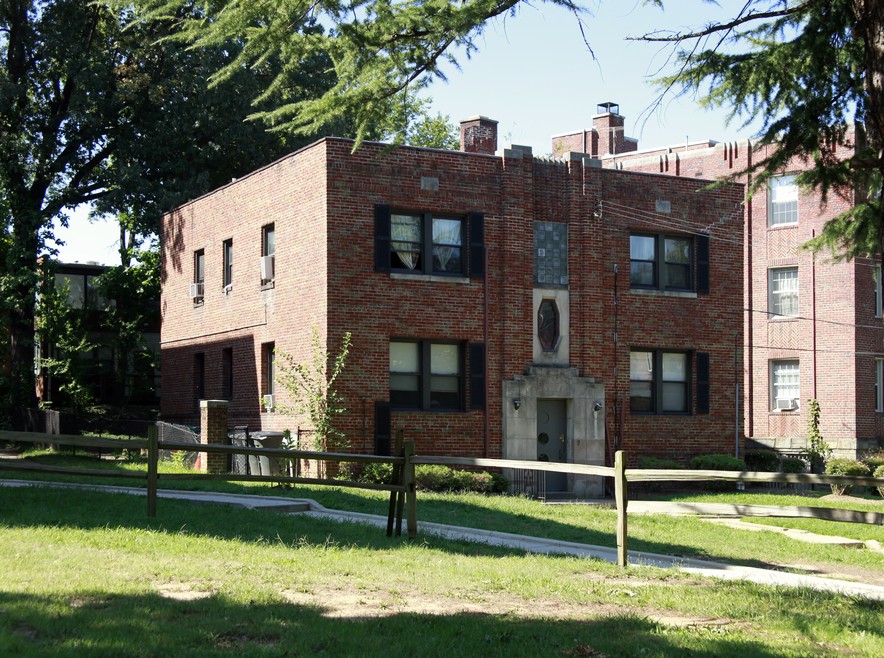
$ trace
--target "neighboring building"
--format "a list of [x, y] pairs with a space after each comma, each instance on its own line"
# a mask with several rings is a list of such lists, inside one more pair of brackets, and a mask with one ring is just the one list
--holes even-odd
[[[824, 206], [818, 192], [798, 191], [793, 175], [806, 167], [802, 162], [794, 162], [772, 181], [766, 193], [759, 191], [745, 207], [745, 311], [741, 319], [744, 324], [745, 412], [746, 437], [756, 443], [792, 452], [807, 446], [807, 400], [816, 398], [821, 408], [821, 432], [839, 456], [852, 456], [884, 444], [884, 338], [880, 266], [867, 258], [841, 264], [800, 249], [801, 245], [821, 232], [826, 222], [853, 206], [855, 199], [833, 195]], [[612, 125], [622, 134], [624, 120], [615, 104], [604, 104], [593, 120], [593, 129], [552, 137], [554, 153], [583, 149], [581, 144], [600, 145], [590, 152], [606, 168], [667, 174], [687, 178], [719, 178], [739, 172], [770, 153], [746, 141], [727, 143], [708, 141], [626, 153], [604, 148]], [[853, 145], [840, 147], [840, 156], [850, 157]], [[858, 136], [853, 130], [846, 141], [854, 145]]]
[[[348, 411], [339, 421], [355, 451], [386, 453], [397, 427], [425, 454], [482, 456], [599, 464], [611, 462], [614, 448], [627, 449], [633, 462], [642, 454], [686, 460], [692, 455], [731, 451], [743, 430], [735, 425], [739, 369], [734, 369], [742, 339], [742, 256], [741, 185], [700, 192], [703, 181], [601, 169], [591, 158], [540, 159], [518, 146], [497, 153], [496, 122], [478, 116], [461, 124], [464, 153], [366, 143], [354, 152], [352, 140], [326, 138], [165, 215], [162, 228], [162, 415], [165, 420], [195, 422], [199, 399], [229, 399], [229, 423], [257, 429], [294, 429], [304, 420], [280, 414], [279, 405], [291, 402], [275, 377], [281, 350], [308, 362], [312, 326], [334, 353], [344, 332], [352, 331], [352, 349], [339, 387]], [[564, 476], [547, 480], [547, 489], [585, 495], [601, 494], [600, 482]]]
[[[55, 287], [67, 289], [67, 305], [81, 314], [82, 323], [88, 333], [88, 341], [94, 348], [78, 354], [82, 368], [83, 382], [91, 394], [95, 403], [106, 404], [138, 403], [143, 404], [157, 404], [159, 397], [160, 378], [158, 372], [160, 327], [159, 309], [143, 324], [140, 343], [126, 359], [128, 374], [121, 382], [118, 341], [115, 333], [105, 322], [106, 310], [127, 301], [105, 299], [97, 288], [96, 279], [110, 268], [94, 263], [52, 263], [53, 279]], [[58, 357], [58, 347], [38, 335], [38, 344], [36, 352], [37, 396], [42, 403], [56, 403], [63, 398], [58, 390], [65, 382], [64, 376], [55, 376], [42, 364], [42, 359]]]

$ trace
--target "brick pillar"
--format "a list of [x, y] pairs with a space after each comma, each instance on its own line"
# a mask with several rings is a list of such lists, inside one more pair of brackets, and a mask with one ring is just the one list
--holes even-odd
[[[228, 435], [228, 400], [200, 400], [201, 444], [216, 444], [225, 445], [229, 444]], [[228, 456], [224, 454], [201, 453], [200, 466], [200, 471], [206, 473], [227, 473]]]

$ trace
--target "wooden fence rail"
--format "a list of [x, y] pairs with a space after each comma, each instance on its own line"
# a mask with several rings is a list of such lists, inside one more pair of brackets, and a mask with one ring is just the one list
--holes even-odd
[[[629, 482], [687, 482], [710, 481], [804, 483], [809, 484], [884, 487], [884, 478], [822, 475], [803, 473], [784, 473], [651, 469], [626, 469], [626, 453], [617, 450], [613, 467], [583, 464], [441, 456], [415, 456], [413, 442], [403, 442], [399, 432], [397, 439], [401, 455], [387, 456], [188, 443], [158, 440], [157, 428], [151, 427], [147, 439], [120, 440], [74, 435], [50, 435], [31, 433], [0, 431], [0, 441], [61, 444], [87, 448], [128, 449], [148, 449], [148, 473], [48, 466], [0, 459], [0, 469], [147, 480], [148, 516], [155, 517], [158, 484], [160, 480], [217, 480], [329, 485], [390, 492], [387, 533], [400, 535], [404, 517], [410, 539], [417, 536], [417, 504], [415, 466], [428, 464], [488, 468], [519, 469], [613, 478], [617, 516], [616, 528], [617, 560], [619, 565], [627, 566]], [[234, 455], [248, 455], [281, 459], [310, 459], [338, 463], [391, 464], [394, 474], [389, 483], [383, 484], [283, 475], [256, 475], [212, 473], [159, 474], [159, 449]], [[732, 514], [743, 516], [783, 516], [877, 524], [884, 524], [884, 514], [826, 508], [633, 501], [636, 513]]]

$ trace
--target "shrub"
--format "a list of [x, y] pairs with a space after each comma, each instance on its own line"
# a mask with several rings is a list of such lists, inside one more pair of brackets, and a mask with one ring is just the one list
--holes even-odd
[[[866, 476], [869, 472], [868, 468], [865, 464], [853, 459], [836, 458], [830, 460], [826, 463], [825, 472], [826, 475], [844, 476]], [[839, 495], [849, 494], [852, 490], [853, 486], [849, 484], [830, 484], [832, 493]]]
[[714, 470], [743, 471], [747, 470], [746, 463], [742, 460], [726, 454], [712, 454], [708, 455], [700, 455], [693, 458], [690, 463], [691, 469], [704, 470]]
[[784, 457], [780, 459], [779, 469], [782, 473], [806, 473], [808, 469], [808, 465], [806, 461], [799, 457]]
[[508, 483], [504, 477], [500, 475], [494, 476], [486, 471], [472, 471], [456, 470], [442, 465], [418, 465], [415, 473], [417, 489], [426, 491], [447, 492], [466, 492], [489, 493], [507, 489]]
[[745, 462], [748, 470], [760, 472], [774, 472], [778, 471], [780, 459], [776, 452], [768, 450], [750, 450], [745, 453]]
[[[879, 478], [884, 478], [884, 464], [876, 468], [873, 474], [874, 477]], [[877, 491], [880, 496], [884, 497], [884, 485], [876, 487]]]
[[340, 464], [337, 474], [336, 479], [367, 483], [382, 484], [389, 484], [392, 477], [393, 469], [393, 464], [379, 463], [364, 464], [362, 463], [345, 462]]
[[884, 466], [884, 449], [881, 449], [873, 453], [866, 454], [861, 461], [868, 466], [870, 471], [875, 472], [880, 466]]
[[651, 456], [641, 456], [637, 459], [638, 468], [643, 469], [665, 469], [669, 470], [678, 469], [682, 469], [683, 465], [676, 461], [667, 459], [663, 459]]

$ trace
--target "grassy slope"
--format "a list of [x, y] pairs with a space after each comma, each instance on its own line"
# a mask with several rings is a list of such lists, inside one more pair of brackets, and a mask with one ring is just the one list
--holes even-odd
[[[377, 529], [263, 512], [163, 501], [157, 519], [146, 519], [142, 498], [84, 492], [0, 488], [0, 654], [33, 656], [282, 655], [560, 656], [565, 655], [739, 656], [884, 655], [884, 604], [822, 594], [689, 578], [661, 570], [637, 568], [622, 572], [612, 565], [582, 559], [528, 555], [504, 549], [426, 538], [415, 543], [387, 538]], [[181, 602], [161, 595], [170, 591], [208, 594], [207, 598]], [[349, 603], [333, 615], [325, 606], [341, 599]], [[661, 620], [669, 617], [693, 622], [685, 629]], [[438, 614], [427, 614], [420, 603], [438, 602]]]

